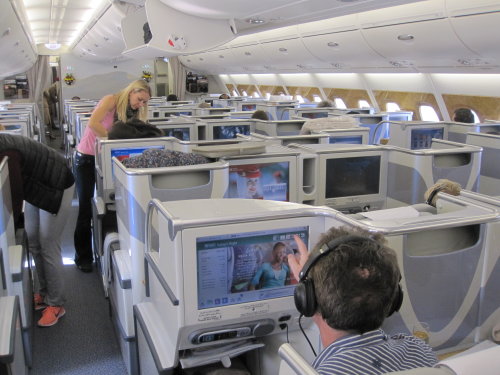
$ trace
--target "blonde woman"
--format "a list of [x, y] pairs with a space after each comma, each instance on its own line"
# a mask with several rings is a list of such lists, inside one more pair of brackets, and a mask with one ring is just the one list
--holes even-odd
[[106, 137], [114, 122], [118, 120], [124, 122], [131, 119], [147, 120], [147, 104], [151, 96], [151, 90], [148, 84], [143, 80], [136, 80], [129, 84], [126, 88], [115, 94], [104, 96], [94, 109], [77, 149], [74, 162], [74, 172], [79, 203], [79, 210], [77, 222], [74, 234], [75, 258], [75, 264], [82, 272], [91, 272], [93, 260], [91, 226], [92, 211], [90, 207], [95, 185], [95, 143], [96, 137]]

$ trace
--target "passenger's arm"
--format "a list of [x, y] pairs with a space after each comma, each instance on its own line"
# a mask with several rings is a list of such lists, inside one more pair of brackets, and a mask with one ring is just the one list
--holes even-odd
[[107, 113], [113, 110], [116, 106], [116, 100], [114, 95], [106, 95], [101, 101], [99, 105], [93, 112], [89, 120], [88, 126], [97, 136], [102, 137], [106, 137], [108, 133], [106, 129], [102, 123]]

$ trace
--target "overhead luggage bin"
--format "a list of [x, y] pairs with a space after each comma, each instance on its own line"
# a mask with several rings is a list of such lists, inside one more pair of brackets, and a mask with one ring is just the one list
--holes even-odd
[[[426, 67], [453, 66], [457, 65], [460, 58], [480, 57], [469, 50], [456, 35], [447, 19], [438, 19], [426, 21], [394, 25], [383, 27], [376, 27], [362, 30], [362, 33], [369, 45], [377, 52], [389, 60], [394, 67], [419, 67], [421, 66]], [[447, 43], [430, 43], [437, 36]]]
[[471, 59], [462, 59], [461, 64], [468, 66], [487, 66], [491, 62], [487, 59], [498, 59], [500, 56], [498, 49], [491, 47], [498, 41], [498, 37], [500, 30], [500, 5], [497, 1], [496, 11], [489, 13], [477, 14], [464, 16], [450, 17], [450, 22], [456, 34], [467, 47], [481, 56], [481, 58]]
[[[163, 56], [173, 56], [200, 52], [217, 46], [227, 42], [236, 37], [231, 26], [229, 20], [211, 19], [194, 16], [183, 13], [167, 6], [159, 0], [146, 0], [144, 7], [122, 19], [121, 27], [126, 48], [123, 55], [133, 58], [151, 58]], [[148, 41], [144, 29], [147, 22], [152, 36]]]

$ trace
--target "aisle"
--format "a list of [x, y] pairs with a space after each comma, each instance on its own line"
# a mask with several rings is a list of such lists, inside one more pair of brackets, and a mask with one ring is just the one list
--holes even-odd
[[[73, 199], [71, 215], [65, 227], [62, 243], [65, 266], [66, 298], [66, 313], [55, 326], [47, 328], [39, 328], [36, 323], [40, 316], [41, 312], [35, 312], [34, 316], [33, 345], [33, 366], [29, 375], [60, 375], [64, 374], [79, 375], [98, 375], [102, 374], [111, 375], [123, 375], [127, 374], [126, 368], [122, 358], [110, 317], [108, 301], [104, 296], [102, 285], [96, 269], [91, 273], [84, 273], [77, 269], [73, 262], [74, 253], [73, 242], [73, 235], [78, 209], [78, 201]], [[54, 148], [59, 149], [60, 137], [50, 143]]]

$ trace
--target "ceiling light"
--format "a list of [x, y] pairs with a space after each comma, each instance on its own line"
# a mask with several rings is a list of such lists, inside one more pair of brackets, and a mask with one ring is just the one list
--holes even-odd
[[52, 49], [50, 50], [55, 50], [61, 48], [61, 43], [45, 43], [45, 48]]

